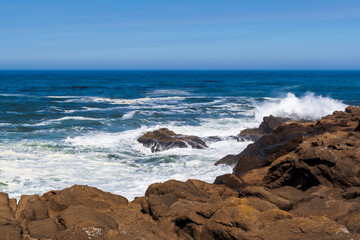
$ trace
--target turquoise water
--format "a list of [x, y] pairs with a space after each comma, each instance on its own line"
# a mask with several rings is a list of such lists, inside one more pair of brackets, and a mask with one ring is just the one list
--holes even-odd
[[202, 136], [224, 136], [235, 135], [245, 128], [258, 126], [263, 116], [271, 114], [299, 119], [317, 119], [334, 111], [344, 109], [346, 105], [360, 105], [360, 71], [354, 71], [0, 71], [0, 165], [0, 191], [5, 191], [16, 197], [22, 194], [41, 193], [45, 191], [67, 187], [73, 184], [87, 184], [131, 198], [142, 195], [149, 184], [170, 179], [186, 180], [188, 178], [195, 178], [210, 182], [218, 175], [231, 172], [231, 167], [227, 166], [214, 167], [213, 163], [225, 155], [239, 153], [250, 142], [238, 142], [230, 140], [211, 144], [207, 150], [187, 149], [174, 149], [159, 153], [153, 153], [135, 140], [145, 132], [165, 127], [178, 133]]

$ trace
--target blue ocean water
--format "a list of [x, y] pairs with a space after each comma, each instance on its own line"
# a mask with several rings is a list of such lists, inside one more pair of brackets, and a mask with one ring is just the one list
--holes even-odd
[[237, 154], [250, 143], [231, 140], [209, 144], [209, 149], [174, 149], [159, 153], [153, 153], [135, 140], [145, 132], [165, 127], [178, 133], [201, 136], [224, 136], [237, 135], [242, 129], [258, 126], [263, 116], [271, 114], [299, 119], [317, 119], [336, 110], [342, 110], [348, 105], [360, 105], [360, 71], [0, 71], [0, 191], [7, 191], [11, 196], [18, 197], [22, 194], [33, 194], [66, 187], [76, 184], [86, 184], [123, 195], [130, 199], [143, 194], [149, 184], [170, 179], [185, 180], [189, 178], [196, 178], [211, 182], [219, 175], [231, 172], [231, 166], [213, 166], [214, 162], [228, 154]]

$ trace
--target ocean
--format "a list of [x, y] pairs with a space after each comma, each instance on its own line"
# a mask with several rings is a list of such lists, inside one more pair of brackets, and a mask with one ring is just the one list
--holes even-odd
[[208, 149], [173, 149], [155, 154], [137, 142], [137, 138], [146, 132], [165, 127], [179, 134], [202, 136], [224, 136], [237, 135], [243, 129], [258, 126], [264, 116], [271, 115], [301, 119], [316, 120], [336, 110], [343, 110], [348, 105], [360, 105], [360, 71], [0, 71], [0, 191], [9, 193], [10, 197], [19, 198], [21, 194], [41, 194], [47, 191], [69, 187], [75, 184], [84, 184], [127, 197], [130, 201], [137, 196], [142, 196], [150, 183], [161, 182], [171, 179], [183, 180], [194, 178], [213, 183], [216, 176], [232, 172], [231, 166], [214, 166], [215, 162], [227, 154], [238, 154], [251, 142], [238, 142], [231, 139], [210, 144]]

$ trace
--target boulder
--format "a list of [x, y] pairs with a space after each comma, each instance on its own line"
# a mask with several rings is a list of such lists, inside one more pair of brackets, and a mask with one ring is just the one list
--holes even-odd
[[152, 132], [148, 132], [136, 140], [141, 143], [146, 147], [150, 147], [152, 152], [157, 152], [167, 150], [173, 148], [184, 148], [191, 147], [197, 149], [202, 149], [208, 147], [204, 141], [200, 138], [195, 136], [190, 136], [178, 134], [175, 133], [166, 128], [162, 128]]

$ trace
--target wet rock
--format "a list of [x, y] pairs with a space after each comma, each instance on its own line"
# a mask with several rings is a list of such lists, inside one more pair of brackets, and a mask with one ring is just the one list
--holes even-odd
[[221, 141], [226, 141], [231, 140], [241, 142], [251, 140], [245, 136], [217, 136], [201, 137], [178, 134], [166, 128], [164, 128], [151, 132], [146, 133], [136, 140], [144, 145], [143, 146], [151, 148], [151, 152], [158, 152], [163, 151], [174, 148], [186, 148], [203, 149], [208, 148], [208, 144]]
[[151, 132], [145, 134], [136, 140], [145, 146], [151, 148], [151, 152], [157, 152], [167, 150], [173, 148], [184, 148], [191, 147], [197, 149], [202, 149], [208, 147], [204, 141], [200, 138], [195, 136], [188, 136], [175, 133], [166, 128], [164, 128]]

